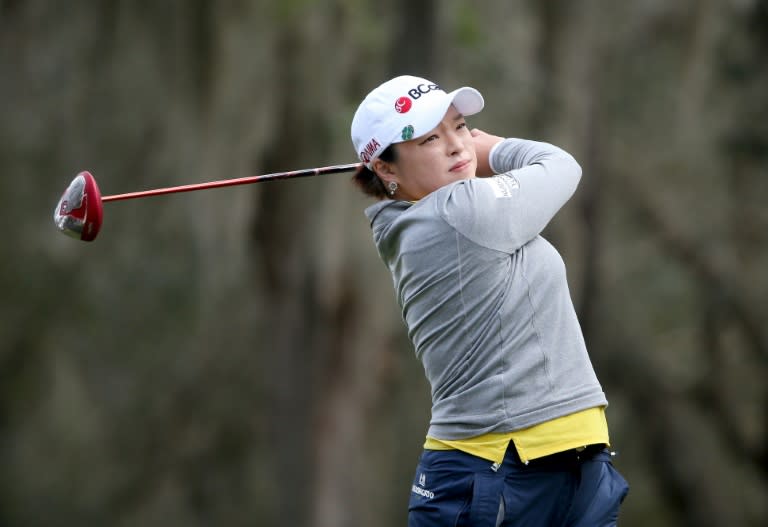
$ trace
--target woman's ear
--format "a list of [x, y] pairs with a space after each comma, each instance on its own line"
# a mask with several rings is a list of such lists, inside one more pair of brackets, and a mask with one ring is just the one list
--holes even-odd
[[379, 178], [386, 184], [397, 179], [397, 174], [392, 164], [378, 158], [373, 161], [372, 166], [372, 171], [376, 173]]

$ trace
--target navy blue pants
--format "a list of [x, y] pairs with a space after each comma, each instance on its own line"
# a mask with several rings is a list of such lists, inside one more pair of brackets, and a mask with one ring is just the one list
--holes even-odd
[[408, 521], [408, 527], [455, 527], [460, 526], [483, 527], [599, 527], [616, 525], [619, 508], [629, 489], [626, 481], [612, 465], [610, 451], [601, 447], [589, 447], [582, 452], [568, 451], [523, 464], [511, 443], [502, 465], [496, 467], [489, 461], [458, 451], [441, 451], [425, 450], [421, 456], [411, 490]]

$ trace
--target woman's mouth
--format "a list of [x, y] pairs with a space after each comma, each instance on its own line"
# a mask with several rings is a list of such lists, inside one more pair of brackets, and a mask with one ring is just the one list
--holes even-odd
[[458, 172], [463, 170], [468, 167], [469, 167], [471, 161], [467, 160], [462, 160], [464, 161], [460, 161], [455, 164], [450, 168], [450, 172]]

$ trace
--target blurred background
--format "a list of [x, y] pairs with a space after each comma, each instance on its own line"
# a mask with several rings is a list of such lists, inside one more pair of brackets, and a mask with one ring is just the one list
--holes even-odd
[[429, 390], [405, 334], [387, 272], [379, 260], [362, 210], [371, 202], [355, 190], [345, 174], [107, 204], [100, 238], [89, 244], [61, 236], [52, 223], [53, 206], [76, 173], [90, 169], [106, 194], [356, 161], [348, 133], [353, 111], [366, 92], [393, 75], [408, 73], [429, 77], [448, 89], [470, 84], [484, 93], [487, 108], [470, 123], [493, 133], [549, 141], [573, 153], [585, 169], [581, 187], [545, 233], [566, 259], [573, 296], [596, 369], [611, 402], [608, 412], [617, 464], [632, 486], [622, 514], [622, 526], [762, 526], [768, 524], [768, 272], [768, 2], [764, 0], [476, 0], [361, 0], [101, 1], [0, 0], [0, 186], [5, 240], [0, 272], [0, 526], [405, 526], [410, 485], [429, 417]]

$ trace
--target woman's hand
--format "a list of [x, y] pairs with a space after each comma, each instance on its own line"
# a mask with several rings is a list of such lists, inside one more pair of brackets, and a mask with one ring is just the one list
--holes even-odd
[[476, 177], [488, 177], [494, 175], [490, 166], [489, 157], [492, 147], [504, 139], [503, 137], [492, 135], [475, 128], [470, 131], [472, 137], [475, 145], [477, 160], [477, 164]]

